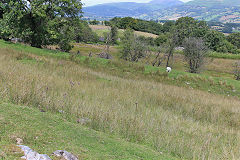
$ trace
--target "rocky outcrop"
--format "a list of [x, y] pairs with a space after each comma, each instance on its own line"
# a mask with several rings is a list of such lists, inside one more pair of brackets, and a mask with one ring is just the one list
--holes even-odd
[[112, 55], [111, 55], [108, 53], [103, 52], [103, 53], [98, 54], [99, 59], [100, 58], [109, 59], [113, 59]]
[[30, 148], [27, 146], [22, 145], [18, 145], [18, 148], [19, 146], [24, 153], [24, 156], [20, 158], [23, 158], [21, 159], [32, 160], [51, 160], [51, 159], [48, 155], [44, 154], [40, 154], [35, 151], [34, 151]]
[[74, 155], [64, 150], [58, 150], [53, 153], [53, 154], [58, 157], [65, 158], [67, 160], [78, 160], [78, 158]]
[[[40, 154], [33, 150], [27, 146], [22, 145], [18, 145], [24, 153], [24, 156], [20, 158], [23, 158], [21, 159], [32, 160], [52, 160], [48, 155], [44, 154]], [[53, 151], [53, 155], [60, 158], [67, 160], [78, 160], [77, 156], [74, 155], [64, 150], [58, 150], [54, 152]]]

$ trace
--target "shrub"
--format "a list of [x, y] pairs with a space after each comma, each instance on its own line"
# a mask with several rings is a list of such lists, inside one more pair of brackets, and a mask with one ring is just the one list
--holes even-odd
[[240, 80], [240, 61], [239, 61], [235, 63], [234, 66], [234, 73], [236, 80]]
[[204, 44], [204, 41], [202, 39], [198, 38], [186, 38], [184, 42], [184, 55], [186, 60], [187, 60], [189, 67], [189, 72], [193, 73], [197, 73], [199, 72], [201, 67], [203, 66], [205, 58], [207, 55], [207, 48]]

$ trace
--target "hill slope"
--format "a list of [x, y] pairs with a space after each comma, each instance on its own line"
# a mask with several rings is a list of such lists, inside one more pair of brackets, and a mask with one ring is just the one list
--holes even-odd
[[171, 20], [175, 20], [181, 17], [189, 16], [200, 20], [213, 21], [225, 22], [234, 23], [240, 23], [240, 1], [238, 0], [194, 0], [180, 6], [172, 7], [166, 9], [156, 10], [139, 16], [139, 18], [148, 19], [156, 19], [160, 20], [164, 19]]
[[135, 3], [131, 2], [115, 3], [111, 3], [93, 6], [84, 8], [83, 11], [85, 12], [84, 16], [90, 18], [95, 18], [97, 19], [102, 18], [125, 17], [129, 16], [149, 20], [175, 20], [181, 17], [189, 16], [200, 20], [225, 22], [232, 23], [240, 23], [240, 0], [195, 0], [188, 2], [184, 4], [184, 3], [178, 0], [154, 0], [148, 3]]
[[22, 138], [24, 144], [41, 153], [45, 153], [49, 155], [56, 150], [64, 149], [77, 155], [78, 155], [79, 159], [165, 159], [171, 160], [172, 158], [160, 154], [146, 147], [127, 142], [116, 137], [113, 137], [109, 135], [86, 128], [77, 123], [71, 122], [63, 118], [61, 114], [54, 114], [45, 112], [41, 112], [37, 109], [9, 104], [0, 102], [0, 125], [1, 129], [0, 134], [0, 158], [13, 159], [21, 158], [21, 153], [14, 152], [16, 149], [15, 142], [16, 138]]
[[84, 16], [86, 17], [90, 16], [107, 17], [121, 17], [132, 16], [130, 17], [136, 16], [150, 12], [154, 10], [166, 8], [172, 6], [183, 4], [184, 3], [178, 0], [154, 0], [148, 3], [138, 3], [130, 2], [110, 3], [104, 4], [88, 7], [83, 8]]
[[[48, 154], [57, 149], [62, 148], [80, 156], [86, 156], [90, 159], [128, 159], [138, 159], [140, 152], [144, 154], [142, 150], [134, 152], [126, 146], [128, 152], [123, 151], [121, 145], [116, 144], [116, 148], [107, 145], [111, 143], [103, 137], [98, 136], [98, 132], [84, 134], [81, 130], [82, 126], [76, 123], [77, 118], [86, 118], [90, 120], [86, 126], [95, 130], [110, 134], [107, 138], [115, 139], [113, 135], [123, 138], [130, 142], [138, 143], [141, 149], [142, 144], [154, 150], [152, 155], [143, 155], [141, 159], [150, 159], [155, 156], [154, 151], [168, 153], [181, 159], [233, 159], [239, 159], [240, 142], [235, 140], [240, 138], [240, 118], [239, 107], [240, 83], [231, 78], [217, 72], [215, 77], [210, 77], [205, 74], [192, 74], [174, 69], [167, 77], [164, 66], [159, 68], [114, 59], [108, 60], [47, 50], [39, 49], [19, 44], [0, 41], [0, 95], [6, 101], [47, 111], [43, 113], [35, 109], [25, 113], [25, 108], [10, 105], [5, 107], [0, 111], [1, 127], [1, 148], [6, 154], [8, 149], [2, 149], [2, 146], [14, 143], [14, 137], [19, 136], [24, 139], [24, 143], [39, 152]], [[228, 68], [223, 61], [218, 61], [217, 65], [213, 65], [214, 70], [220, 64], [222, 68]], [[84, 143], [85, 136], [92, 143]], [[42, 137], [40, 141], [34, 137]], [[125, 141], [120, 142], [124, 147]], [[14, 135], [7, 137], [13, 133]]]
[[210, 7], [223, 5], [221, 6], [240, 6], [240, 1], [238, 0], [195, 0], [191, 1], [185, 4], [190, 5], [205, 6]]

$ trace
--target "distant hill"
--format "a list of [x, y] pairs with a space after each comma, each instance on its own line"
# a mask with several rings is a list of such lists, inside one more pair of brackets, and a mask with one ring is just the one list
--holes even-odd
[[189, 16], [200, 20], [213, 21], [217, 21], [227, 23], [225, 22], [232, 23], [240, 23], [240, 0], [194, 0], [179, 6], [175, 6], [163, 9], [156, 10], [148, 13], [143, 14], [137, 18], [147, 19], [162, 20], [166, 19], [167, 20], [175, 20], [181, 17]]
[[240, 6], [240, 0], [195, 0], [191, 1], [185, 4], [190, 5], [205, 6], [209, 7], [218, 6]]
[[90, 16], [91, 17], [97, 16], [95, 17], [110, 17], [108, 18], [115, 17], [124, 17], [129, 16], [133, 17], [148, 13], [153, 11], [156, 10], [162, 9], [183, 4], [183, 2], [179, 0], [154, 0], [148, 3], [138, 3], [130, 2], [110, 3], [104, 4], [88, 7], [83, 8], [84, 16], [86, 17]]
[[148, 3], [135, 3], [131, 2], [115, 3], [111, 3], [99, 5], [83, 8], [84, 13], [85, 12], [84, 16], [89, 18], [104, 19], [116, 17], [126, 17], [128, 16], [148, 20], [175, 20], [181, 17], [189, 16], [201, 20], [212, 21], [216, 21], [226, 23], [240, 23], [240, 0], [195, 0], [185, 3], [181, 1], [177, 0], [153, 0]]

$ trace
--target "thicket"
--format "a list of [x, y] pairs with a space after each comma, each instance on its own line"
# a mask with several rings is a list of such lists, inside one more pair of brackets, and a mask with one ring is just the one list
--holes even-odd
[[230, 34], [228, 37], [227, 35], [227, 40], [231, 43], [237, 47], [238, 47], [239, 50], [240, 48], [240, 33], [234, 33]]
[[[155, 22], [156, 21], [148, 21], [137, 19], [131, 17], [119, 18], [118, 17], [111, 19], [111, 23], [116, 25], [117, 27], [121, 29], [125, 29], [130, 28], [137, 31], [147, 32], [155, 34], [158, 34], [162, 32], [163, 30], [163, 25]], [[106, 22], [105, 23], [106, 25]]]

